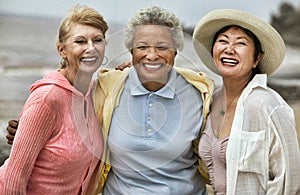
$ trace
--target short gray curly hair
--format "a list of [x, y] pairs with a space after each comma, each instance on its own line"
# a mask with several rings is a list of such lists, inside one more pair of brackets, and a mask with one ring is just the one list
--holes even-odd
[[131, 50], [133, 47], [133, 42], [135, 31], [138, 26], [147, 25], [160, 25], [164, 26], [169, 27], [170, 31], [173, 36], [172, 38], [176, 49], [181, 50], [183, 49], [184, 41], [184, 36], [182, 27], [180, 22], [178, 18], [174, 14], [170, 12], [165, 9], [160, 8], [156, 6], [149, 6], [151, 7], [144, 8], [139, 10], [129, 21], [126, 26], [125, 37], [125, 45], [128, 50]]

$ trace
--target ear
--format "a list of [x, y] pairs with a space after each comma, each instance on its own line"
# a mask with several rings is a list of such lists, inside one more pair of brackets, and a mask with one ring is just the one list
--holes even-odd
[[65, 47], [61, 44], [57, 44], [57, 50], [59, 54], [61, 57], [62, 58], [66, 58], [66, 54], [64, 48]]
[[257, 58], [257, 59], [254, 64], [253, 67], [253, 68], [257, 68], [256, 67], [262, 59], [264, 55], [264, 53], [260, 53]]

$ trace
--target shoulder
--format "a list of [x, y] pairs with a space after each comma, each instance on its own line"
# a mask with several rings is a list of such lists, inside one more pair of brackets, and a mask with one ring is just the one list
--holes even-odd
[[208, 82], [213, 82], [213, 80], [208, 77], [204, 72], [197, 72], [189, 69], [183, 68], [181, 68], [175, 67], [175, 70], [181, 75], [186, 78], [193, 79], [198, 79], [200, 81], [203, 79], [207, 81]]
[[56, 110], [58, 106], [59, 107], [65, 104], [70, 101], [69, 99], [71, 96], [71, 92], [68, 90], [54, 84], [48, 84], [46, 85], [42, 85], [36, 88], [31, 94], [28, 100], [31, 104], [35, 104], [40, 103], [46, 105], [50, 108], [55, 108]]
[[104, 69], [99, 71], [97, 80], [96, 81], [96, 93], [100, 90], [104, 92], [106, 94], [110, 93], [110, 89], [118, 87], [123, 86], [123, 85], [129, 74], [129, 72], [131, 68], [127, 68], [122, 71], [118, 70], [112, 70]]
[[109, 69], [103, 69], [98, 72], [98, 79], [102, 80], [105, 79], [114, 79], [128, 75], [130, 68], [127, 68], [123, 70], [124, 71]]
[[222, 91], [222, 87], [218, 87], [220, 88], [216, 88], [213, 93], [212, 95], [213, 99], [215, 99], [220, 96]]
[[175, 69], [179, 75], [180, 74], [183, 77], [191, 84], [198, 89], [203, 93], [206, 93], [210, 95], [208, 96], [211, 96], [214, 90], [214, 81], [207, 76], [204, 72], [195, 72], [195, 71], [183, 68], [180, 68], [176, 67]]
[[248, 96], [247, 96], [243, 102], [244, 106], [250, 108], [255, 109], [258, 111], [263, 111], [268, 113], [269, 114], [273, 112], [277, 109], [284, 109], [291, 110], [290, 106], [287, 103], [276, 91], [268, 87], [266, 88], [259, 87], [252, 89], [252, 90]]
[[123, 83], [123, 82], [128, 76], [129, 72], [131, 68], [127, 68], [122, 71], [118, 70], [113, 70], [105, 69], [101, 70], [98, 72], [97, 85], [105, 89], [105, 88], [109, 88], [113, 87], [118, 83]]

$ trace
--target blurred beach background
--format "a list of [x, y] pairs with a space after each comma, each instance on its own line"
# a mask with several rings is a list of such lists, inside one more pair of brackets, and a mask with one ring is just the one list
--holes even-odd
[[0, 48], [0, 164], [9, 156], [10, 146], [6, 144], [5, 138], [8, 119], [18, 119], [23, 106], [29, 95], [29, 88], [32, 83], [50, 71], [58, 68], [60, 59], [56, 51], [56, 36], [60, 21], [67, 11], [76, 3], [85, 4], [93, 7], [103, 14], [110, 26], [107, 36], [108, 42], [106, 54], [109, 60], [107, 65], [101, 68], [112, 68], [116, 65], [130, 59], [130, 55], [124, 46], [124, 25], [129, 17], [140, 8], [152, 5], [157, 5], [165, 8], [175, 13], [182, 21], [185, 31], [185, 49], [177, 54], [176, 65], [206, 72], [214, 80], [218, 88], [221, 82], [219, 77], [209, 71], [198, 58], [193, 49], [191, 34], [194, 27], [199, 19], [208, 12], [217, 8], [237, 8], [252, 13], [271, 23], [284, 37], [287, 47], [286, 56], [282, 65], [269, 79], [269, 86], [278, 91], [294, 110], [297, 124], [298, 137], [300, 141], [300, 9], [299, 0], [284, 1], [280, 0], [268, 0], [264, 1], [256, 0], [246, 2], [231, 0], [221, 2], [216, 0], [204, 1], [180, 1], [176, 2], [169, 0], [160, 1], [156, 0], [130, 0], [124, 1], [120, 0], [104, 1], [97, 0], [89, 1], [71, 1], [47, 0], [43, 1], [33, 0], [22, 1], [14, 0], [0, 0], [0, 35], [1, 39]]

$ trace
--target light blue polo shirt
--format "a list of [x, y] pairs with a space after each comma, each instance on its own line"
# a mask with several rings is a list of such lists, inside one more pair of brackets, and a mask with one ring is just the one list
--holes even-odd
[[108, 146], [111, 152], [111, 163], [112, 167], [105, 185], [104, 191], [104, 195], [129, 194], [138, 195], [167, 194], [201, 194], [205, 193], [205, 185], [195, 165], [197, 157], [193, 152], [192, 142], [198, 135], [202, 122], [202, 101], [200, 93], [180, 75], [173, 69], [171, 70], [169, 80], [165, 86], [159, 90], [155, 92], [148, 91], [141, 83], [138, 78], [135, 68], [131, 69], [123, 91], [120, 98], [120, 105], [114, 110], [108, 140]]

